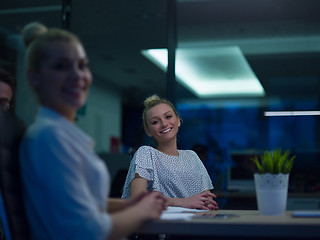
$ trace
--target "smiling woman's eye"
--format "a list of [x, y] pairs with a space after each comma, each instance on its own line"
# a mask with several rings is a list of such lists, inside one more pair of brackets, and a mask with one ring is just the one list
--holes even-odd
[[53, 67], [54, 70], [62, 71], [68, 69], [69, 65], [68, 63], [64, 62], [58, 62], [54, 64]]
[[153, 125], [157, 124], [158, 121], [152, 121], [151, 124]]
[[79, 63], [79, 69], [83, 70], [89, 67], [89, 62], [87, 61], [83, 61]]
[[172, 118], [172, 115], [167, 115], [166, 118], [168, 119]]

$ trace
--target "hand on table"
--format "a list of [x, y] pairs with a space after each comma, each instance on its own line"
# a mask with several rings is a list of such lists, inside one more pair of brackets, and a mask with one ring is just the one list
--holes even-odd
[[206, 191], [199, 194], [194, 195], [188, 198], [182, 199], [182, 207], [199, 209], [204, 210], [217, 210], [218, 208], [218, 203], [212, 199], [217, 197], [216, 196], [216, 195], [208, 191]]
[[145, 213], [145, 218], [151, 220], [159, 219], [161, 215], [162, 211], [166, 209], [166, 205], [167, 199], [164, 195], [159, 192], [155, 191], [151, 192], [144, 192], [131, 199], [127, 201], [127, 207], [129, 207], [133, 206], [141, 208], [141, 212]]

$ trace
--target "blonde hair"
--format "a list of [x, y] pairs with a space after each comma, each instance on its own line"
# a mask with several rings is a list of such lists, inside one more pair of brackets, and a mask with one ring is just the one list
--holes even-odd
[[150, 96], [144, 100], [144, 108], [145, 106], [142, 116], [144, 129], [148, 129], [147, 120], [147, 112], [153, 107], [157, 105], [162, 103], [166, 104], [171, 107], [176, 116], [179, 117], [179, 116], [176, 109], [172, 103], [166, 99], [160, 98], [160, 97], [156, 95], [151, 95], [153, 96]]
[[52, 28], [48, 29], [47, 27], [42, 24], [38, 22], [33, 22], [28, 24], [22, 29], [21, 33], [24, 43], [26, 47], [25, 64], [26, 70], [38, 70], [41, 62], [47, 55], [47, 47], [54, 42], [61, 41], [65, 41], [69, 42], [74, 41], [81, 43], [77, 36], [72, 33], [65, 30], [60, 29], [56, 28]]

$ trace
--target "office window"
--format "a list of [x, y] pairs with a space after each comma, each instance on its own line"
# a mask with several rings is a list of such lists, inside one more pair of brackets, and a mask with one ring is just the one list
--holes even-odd
[[[320, 192], [320, 141], [319, 137], [320, 123], [319, 109], [320, 71], [320, 54], [319, 50], [320, 30], [316, 27], [320, 22], [320, 18], [314, 9], [319, 7], [320, 2], [314, 1], [303, 2], [299, 1], [236, 1], [219, 1], [181, 1], [178, 5], [177, 17], [178, 50], [194, 51], [193, 55], [189, 54], [190, 59], [184, 58], [183, 62], [190, 60], [188, 70], [198, 75], [198, 85], [208, 83], [203, 88], [216, 90], [209, 96], [201, 96], [191, 89], [192, 87], [183, 82], [183, 76], [177, 76], [176, 102], [183, 121], [178, 141], [181, 148], [191, 148], [195, 144], [203, 144], [209, 148], [208, 160], [205, 164], [214, 180], [223, 179], [220, 187], [226, 188], [231, 176], [244, 180], [254, 179], [252, 175], [237, 174], [245, 168], [252, 170], [248, 159], [267, 150], [279, 148], [290, 151], [297, 156], [290, 180], [290, 192]], [[241, 69], [246, 63], [264, 90], [252, 95], [253, 87], [258, 86], [252, 82], [246, 86]], [[239, 49], [238, 55], [232, 55], [226, 49]], [[244, 64], [238, 62], [239, 57], [243, 56]], [[227, 84], [222, 89], [221, 81]], [[205, 75], [205, 80], [200, 80]], [[175, 61], [179, 61], [179, 55]]]

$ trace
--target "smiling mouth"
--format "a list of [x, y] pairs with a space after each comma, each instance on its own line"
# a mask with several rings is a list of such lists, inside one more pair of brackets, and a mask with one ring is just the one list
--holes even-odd
[[66, 93], [74, 95], [80, 95], [81, 93], [82, 91], [83, 93], [83, 88], [79, 87], [75, 87], [73, 88], [66, 88], [65, 91]]
[[165, 130], [159, 133], [164, 134], [172, 130], [172, 128], [169, 128]]

